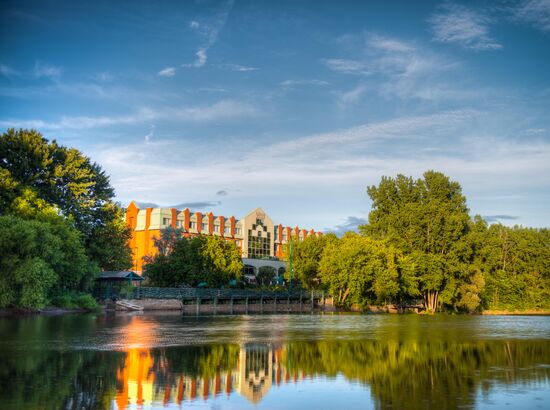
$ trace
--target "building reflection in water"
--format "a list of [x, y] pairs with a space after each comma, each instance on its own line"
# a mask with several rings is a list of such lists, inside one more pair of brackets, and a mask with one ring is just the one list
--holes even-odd
[[[238, 393], [253, 403], [259, 403], [274, 384], [279, 384], [283, 382], [296, 381], [297, 377], [290, 377], [280, 362], [282, 355], [282, 348], [274, 348], [270, 345], [243, 345], [232, 351], [236, 364], [233, 368], [223, 369], [218, 363], [212, 362], [215, 366], [210, 375], [204, 375], [196, 374], [196, 369], [175, 373], [171, 370], [178, 367], [177, 363], [171, 363], [166, 356], [166, 352], [160, 351], [153, 353], [147, 349], [133, 348], [128, 350], [124, 366], [117, 371], [117, 389], [115, 402], [117, 410], [125, 410], [131, 405], [148, 405], [156, 403], [161, 403], [165, 405], [172, 403], [179, 404], [186, 400], [207, 399], [223, 394]], [[208, 358], [200, 357], [200, 359], [208, 363]], [[197, 354], [193, 350], [190, 355]]]
[[499, 386], [547, 386], [550, 375], [550, 355], [546, 340], [530, 341], [498, 341], [452, 342], [440, 340], [426, 342], [389, 340], [321, 341], [299, 341], [282, 344], [255, 343], [251, 344], [223, 344], [158, 348], [150, 349], [145, 346], [155, 345], [155, 340], [147, 339], [162, 337], [154, 324], [137, 318], [131, 321], [117, 337], [122, 341], [120, 347], [126, 352], [121, 364], [113, 363], [112, 377], [116, 377], [116, 392], [111, 397], [112, 407], [122, 410], [174, 404], [181, 405], [186, 401], [210, 400], [218, 396], [236, 394], [245, 398], [252, 404], [258, 404], [276, 386], [308, 377], [314, 379], [320, 376], [332, 378], [342, 375], [349, 381], [356, 381], [369, 386], [374, 401], [381, 407], [422, 409], [425, 403], [448, 403], [447, 408], [474, 407], [479, 391], [486, 393]]

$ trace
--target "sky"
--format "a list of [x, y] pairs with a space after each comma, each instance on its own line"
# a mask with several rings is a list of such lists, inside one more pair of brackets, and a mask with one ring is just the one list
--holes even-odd
[[427, 170], [441, 171], [461, 184], [472, 215], [480, 214], [490, 222], [538, 227], [550, 227], [550, 0], [446, 2], [426, 1], [361, 2], [357, 1], [68, 1], [2, 1], [0, 7], [0, 133], [11, 127], [33, 128], [64, 145], [78, 148], [109, 173], [118, 200], [125, 206], [132, 200], [163, 206], [175, 206], [239, 218], [259, 206], [277, 223], [309, 229], [341, 232], [366, 222], [371, 206], [366, 187], [378, 184], [382, 176], [402, 174], [419, 178]]

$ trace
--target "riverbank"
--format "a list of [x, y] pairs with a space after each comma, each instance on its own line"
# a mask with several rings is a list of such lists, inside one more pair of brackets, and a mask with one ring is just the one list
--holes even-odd
[[51, 316], [67, 314], [74, 314], [96, 312], [103, 312], [103, 307], [99, 305], [96, 309], [73, 308], [61, 308], [52, 306], [41, 309], [32, 309], [12, 308], [0, 309], [0, 317], [13, 316], [38, 315], [44, 315]]
[[483, 312], [482, 310], [482, 315], [550, 315], [550, 310], [484, 310]]

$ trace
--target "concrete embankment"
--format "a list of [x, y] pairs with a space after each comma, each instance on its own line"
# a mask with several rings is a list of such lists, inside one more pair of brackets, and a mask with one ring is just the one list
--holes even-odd
[[[239, 314], [262, 313], [306, 313], [315, 310], [322, 310], [323, 306], [316, 305], [312, 306], [311, 303], [301, 302], [292, 300], [282, 299], [276, 301], [268, 300], [262, 303], [258, 300], [248, 301], [241, 300], [232, 302], [226, 301], [215, 303], [211, 301], [199, 304], [195, 303], [184, 304], [180, 299], [133, 299], [128, 301], [143, 308], [144, 311], [163, 310], [180, 310], [184, 314]], [[116, 310], [126, 310], [122, 307], [117, 305]]]

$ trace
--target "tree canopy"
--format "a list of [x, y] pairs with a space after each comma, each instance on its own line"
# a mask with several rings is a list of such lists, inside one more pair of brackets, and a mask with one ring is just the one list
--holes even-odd
[[34, 220], [26, 220], [13, 216], [0, 216], [0, 285], [0, 308], [11, 306], [16, 306], [26, 308], [41, 308], [48, 302], [51, 297], [67, 290], [87, 290], [93, 280], [94, 266], [89, 262], [80, 239], [80, 234], [74, 227], [62, 220], [56, 219], [50, 222]]
[[204, 282], [210, 287], [219, 287], [228, 284], [231, 280], [240, 278], [243, 268], [240, 252], [234, 243], [215, 236], [196, 236], [188, 238], [184, 237], [181, 229], [169, 227], [162, 230], [159, 238], [155, 238], [155, 245], [159, 252], [154, 256], [148, 258], [144, 267], [145, 272], [152, 285], [165, 287], [185, 285], [195, 286]]
[[0, 136], [0, 215], [14, 215], [29, 219], [57, 215], [72, 224], [81, 234], [81, 238], [89, 258], [102, 268], [108, 270], [124, 269], [131, 266], [131, 252], [127, 244], [130, 233], [123, 223], [122, 210], [114, 201], [114, 191], [109, 182], [109, 178], [98, 164], [94, 163], [77, 149], [64, 147], [54, 140], [50, 142], [35, 130], [18, 130], [10, 129]]
[[379, 185], [368, 187], [368, 193], [372, 200], [372, 209], [369, 215], [369, 223], [360, 227], [361, 234], [347, 233], [341, 239], [329, 234], [321, 237], [309, 237], [300, 242], [293, 242], [293, 270], [296, 278], [307, 288], [323, 288], [334, 296], [336, 304], [342, 306], [378, 304], [391, 302], [399, 304], [420, 299], [427, 310], [433, 312], [441, 308], [469, 312], [484, 309], [550, 309], [550, 230], [519, 227], [507, 227], [500, 224], [488, 225], [479, 215], [471, 219], [460, 185], [439, 172], [429, 171], [417, 180], [399, 174], [396, 178], [383, 177]]

